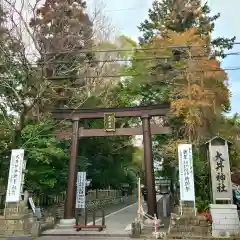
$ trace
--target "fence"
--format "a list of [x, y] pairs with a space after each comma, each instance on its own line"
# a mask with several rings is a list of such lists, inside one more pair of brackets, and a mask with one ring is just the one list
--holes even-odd
[[35, 204], [35, 205], [40, 206], [47, 206], [59, 204], [63, 202], [65, 200], [66, 194], [67, 193], [63, 192], [57, 195], [46, 195], [42, 194], [38, 195], [34, 193], [30, 193], [30, 197], [32, 197]]
[[[98, 190], [90, 190], [87, 192], [86, 201], [90, 201], [100, 199], [117, 198], [121, 197], [121, 191], [117, 190], [100, 190], [96, 189]], [[41, 195], [37, 197], [34, 193], [33, 195], [33, 199], [36, 204], [42, 206], [46, 206], [53, 205], [61, 203], [65, 200], [66, 194], [66, 192], [63, 192], [58, 195], [54, 196]]]
[[91, 190], [87, 192], [86, 200], [89, 201], [99, 199], [116, 198], [122, 197], [120, 196], [122, 195], [121, 191], [115, 190]]
[[5, 193], [1, 193], [0, 191], [0, 215], [3, 215], [4, 211], [5, 203]]
[[[66, 197], [66, 192], [62, 192], [61, 194], [55, 195], [49, 196], [51, 195], [44, 195], [42, 194], [38, 196], [35, 194], [30, 194], [32, 197], [35, 204], [41, 206], [46, 206], [57, 205], [63, 203]], [[101, 190], [90, 190], [87, 192], [86, 201], [102, 200], [107, 199], [113, 199], [121, 197], [121, 191], [117, 190], [113, 190], [107, 189], [109, 190], [105, 190], [99, 189]], [[4, 214], [3, 213], [5, 200], [5, 193], [0, 193], [0, 215]]]

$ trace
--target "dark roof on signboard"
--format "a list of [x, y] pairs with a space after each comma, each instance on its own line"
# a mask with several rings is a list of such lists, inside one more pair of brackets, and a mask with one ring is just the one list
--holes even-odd
[[208, 144], [214, 140], [215, 140], [219, 139], [223, 141], [227, 141], [229, 145], [230, 144], [231, 144], [233, 143], [228, 140], [224, 138], [219, 136], [216, 136], [212, 138], [206, 142], [204, 143], [207, 144]]

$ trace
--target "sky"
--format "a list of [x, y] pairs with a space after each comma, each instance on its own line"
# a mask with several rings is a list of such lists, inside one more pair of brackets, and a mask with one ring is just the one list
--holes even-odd
[[[148, 9], [151, 8], [152, 0], [126, 0], [122, 1], [110, 0], [94, 0], [97, 1], [102, 1], [105, 5], [105, 12], [109, 17], [112, 23], [116, 28], [119, 33], [129, 36], [135, 40], [137, 40], [140, 34], [137, 27], [148, 15]], [[214, 37], [230, 37], [237, 36], [236, 42], [240, 42], [240, 28], [238, 28], [240, 21], [239, 9], [240, 5], [240, 0], [207, 0], [213, 13], [220, 13], [221, 15], [220, 19], [216, 22], [216, 26], [215, 30], [213, 34]], [[236, 71], [227, 71], [229, 75], [229, 83], [232, 94], [231, 103], [232, 109], [230, 114], [240, 113], [240, 70]], [[222, 63], [222, 68], [229, 68], [240, 67], [240, 55], [238, 56], [230, 56], [225, 59]], [[229, 52], [240, 52], [240, 45], [235, 45], [233, 49]]]

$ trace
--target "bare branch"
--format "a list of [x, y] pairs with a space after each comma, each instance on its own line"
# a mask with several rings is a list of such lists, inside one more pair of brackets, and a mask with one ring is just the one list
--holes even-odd
[[[10, 14], [12, 14], [13, 18], [17, 15], [21, 21], [19, 21], [20, 29], [23, 23], [24, 29], [27, 33], [31, 39], [33, 44], [34, 44], [35, 49], [38, 50], [39, 53], [41, 53], [41, 49], [39, 48], [36, 40], [33, 33], [28, 24], [27, 18], [26, 20], [24, 17], [24, 16], [23, 12], [25, 3], [24, 0], [21, 0], [21, 2], [20, 11], [16, 5], [17, 1], [11, 2], [11, 0], [3, 0], [3, 4], [6, 3], [10, 9]], [[37, 1], [37, 3], [39, 2], [41, 1]]]
[[93, 36], [96, 42], [96, 43], [100, 43], [108, 41], [112, 41], [115, 37], [115, 28], [112, 24], [112, 22], [110, 18], [106, 15], [106, 4], [101, 0], [93, 0], [92, 3], [93, 3], [92, 6], [93, 9], [91, 13], [90, 11], [91, 20], [93, 24]]

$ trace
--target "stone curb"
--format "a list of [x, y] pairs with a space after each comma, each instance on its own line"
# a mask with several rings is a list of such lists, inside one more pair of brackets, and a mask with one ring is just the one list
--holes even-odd
[[130, 233], [102, 233], [97, 232], [93, 233], [77, 233], [61, 234], [40, 234], [40, 236], [53, 236], [51, 237], [60, 236], [77, 236], [81, 237], [82, 236], [97, 237], [101, 238], [99, 237], [129, 237], [130, 235]]

